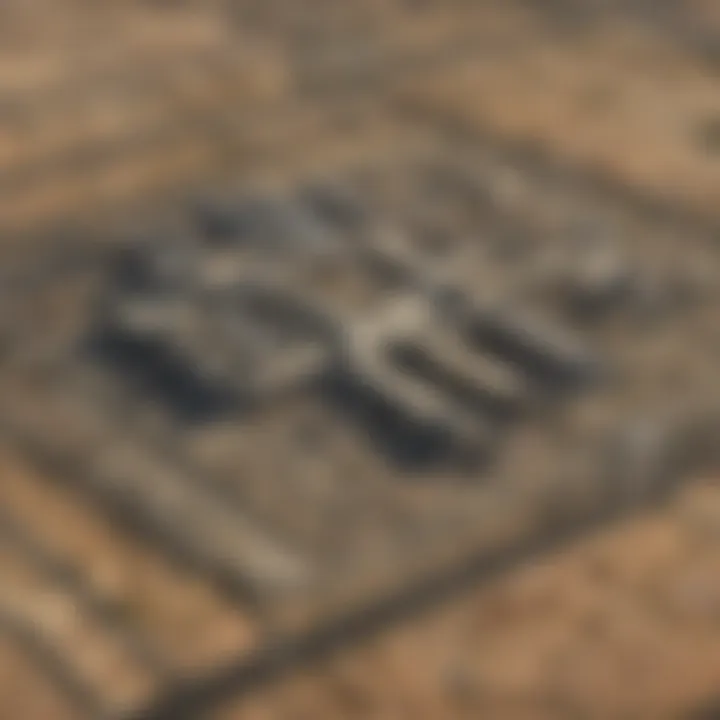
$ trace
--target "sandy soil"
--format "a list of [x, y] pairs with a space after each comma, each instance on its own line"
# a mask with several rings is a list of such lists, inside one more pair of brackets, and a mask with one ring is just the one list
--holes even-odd
[[[0, 232], [6, 237], [153, 201], [227, 175], [280, 177], [310, 169], [326, 169], [374, 153], [381, 156], [425, 131], [496, 137], [499, 142], [532, 143], [574, 165], [593, 168], [634, 189], [704, 213], [715, 213], [720, 199], [720, 96], [713, 68], [670, 32], [618, 21], [574, 33], [561, 32], [522, 3], [425, 3], [412, 15], [388, 0], [329, 19], [351, 39], [361, 26], [369, 36], [370, 60], [342, 53], [325, 37], [320, 59], [307, 58], [280, 19], [298, 15], [276, 1], [235, 21], [234, 6], [251, 3], [91, 3], [86, 0], [9, 0], [0, 9]], [[535, 562], [365, 643], [221, 709], [219, 718], [387, 718], [671, 718], [710, 702], [720, 684], [720, 489], [702, 482], [663, 509], [626, 522]], [[61, 494], [56, 495], [14, 461], [1, 469], [0, 503], [40, 530], [47, 543], [94, 578], [114, 602], [132, 606], [182, 668], [254, 646], [255, 620], [237, 615], [196, 580], [179, 576]], [[54, 720], [78, 716], [13, 637], [0, 629], [0, 719]], [[707, 28], [720, 22], [712, 2], [698, 3], [694, 11]]]
[[285, 718], [338, 717], [398, 719], [413, 718], [670, 718], [683, 717], [716, 691], [720, 678], [720, 489], [709, 482], [688, 490], [666, 508], [599, 533], [566, 550], [547, 556], [420, 618], [409, 619], [406, 625], [266, 690], [219, 714], [219, 718]]

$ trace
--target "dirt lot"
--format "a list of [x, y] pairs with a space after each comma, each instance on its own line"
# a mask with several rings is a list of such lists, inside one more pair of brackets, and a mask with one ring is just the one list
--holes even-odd
[[[10, 0], [0, 6], [0, 232], [7, 242], [71, 223], [99, 223], [132, 209], [150, 207], [231, 177], [284, 182], [300, 173], [327, 173], [362, 158], [386, 156], [438, 132], [512, 148], [531, 148], [572, 168], [607, 178], [633, 194], [715, 220], [720, 198], [720, 99], [717, 54], [720, 18], [712, 2], [670, 3], [658, 15], [610, 4], [603, 11], [579, 0], [549, 3], [545, 11], [528, 2], [356, 2], [339, 9], [331, 2], [247, 2], [228, 0], [102, 4], [78, 0]], [[711, 706], [720, 686], [720, 492], [712, 482], [699, 482], [664, 506], [602, 529], [407, 618], [396, 628], [268, 682], [238, 700], [224, 692], [217, 718], [574, 718], [676, 718]], [[112, 607], [130, 608], [184, 671], [194, 672], [256, 646], [262, 620], [240, 614], [203, 583], [135, 544], [21, 460], [14, 449], [0, 471], [0, 507], [20, 518], [79, 574], [89, 577]], [[0, 571], [12, 593], [0, 593], [0, 718], [77, 718], [84, 688], [69, 699], [55, 690], [63, 667], [39, 668], [29, 640], [4, 621], [5, 607], [51, 598], [38, 612], [57, 644], [88, 649], [78, 654], [79, 667], [93, 685], [111, 687], [119, 704], [147, 699], [153, 691], [141, 669], [125, 666], [122, 644], [94, 630], [83, 609], [63, 607], [61, 583], [48, 589], [28, 575], [16, 557], [0, 545]]]
[[[221, 700], [212, 718], [444, 718], [448, 717], [537, 718], [681, 718], [711, 702], [720, 680], [720, 492], [714, 482], [698, 482], [666, 506], [594, 533], [569, 547], [540, 555], [509, 572], [410, 615], [393, 627], [290, 673], [272, 678], [238, 700]], [[257, 622], [239, 615], [196, 582], [173, 571], [114, 532], [21, 466], [3, 466], [3, 505], [45, 524], [41, 534], [57, 552], [90, 574], [103, 598], [147, 621], [148, 631], [188, 669], [202, 669], [204, 656], [216, 663], [254, 645]], [[92, 620], [63, 618], [62, 591], [48, 587], [45, 604], [35, 615], [59, 645], [75, 642], [78, 667], [90, 681], [122, 702], [147, 696], [147, 679], [123, 661], [116, 642], [93, 630]], [[62, 679], [62, 667], [37, 663], [38, 655], [20, 649], [22, 640], [3, 625], [0, 706], [5, 717], [76, 718], [83, 689], [74, 698], [58, 692], [56, 682]], [[43, 597], [42, 586], [27, 586], [14, 576], [11, 595], [22, 591], [28, 607]]]
[[390, 718], [666, 718], [685, 717], [711, 695], [720, 682], [720, 588], [718, 584], [720, 499], [717, 488], [709, 483], [687, 492], [671, 506], [597, 534], [564, 551], [551, 554], [423, 616], [408, 620], [403, 627], [260, 692], [244, 704], [218, 715], [223, 718], [345, 717]]
[[[98, 210], [202, 182], [223, 173], [286, 172], [299, 152], [303, 167], [311, 163], [324, 168], [358, 154], [377, 152], [379, 144], [428, 124], [495, 136], [502, 142], [529, 142], [572, 164], [586, 165], [636, 188], [711, 211], [717, 206], [718, 166], [713, 139], [719, 113], [715, 68], [691, 31], [673, 34], [673, 20], [612, 11], [568, 24], [568, 8], [584, 6], [582, 2], [554, 4], [541, 13], [530, 3], [424, 3], [412, 12], [393, 2], [375, 2], [324, 15], [322, 24], [275, 1], [262, 9], [250, 3], [130, 3], [115, 7], [69, 0], [63, 3], [4, 3], [3, 42], [0, 52], [0, 158], [4, 199], [0, 221], [4, 227], [28, 228], [61, 217], [85, 217]], [[711, 31], [719, 21], [687, 10], [678, 14]]]

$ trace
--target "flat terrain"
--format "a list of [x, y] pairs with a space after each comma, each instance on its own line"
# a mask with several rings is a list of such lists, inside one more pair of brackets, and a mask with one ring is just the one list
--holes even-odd
[[718, 521], [720, 498], [717, 487], [707, 483], [682, 495], [672, 506], [598, 534], [562, 552], [552, 553], [436, 610], [413, 619], [387, 634], [258, 693], [244, 704], [218, 714], [220, 718], [346, 717], [391, 718], [608, 718], [681, 718], [702, 707], [720, 681], [720, 649], [717, 637], [720, 608]]
[[285, 172], [299, 162], [325, 169], [349, 156], [379, 152], [396, 138], [430, 124], [495, 136], [502, 141], [529, 142], [567, 162], [589, 166], [642, 190], [711, 211], [717, 206], [718, 166], [713, 138], [720, 110], [716, 87], [717, 60], [710, 51], [718, 21], [715, 10], [664, 2], [665, 11], [621, 11], [620, 3], [601, 10], [584, 1], [549, 4], [542, 12], [531, 3], [424, 2], [410, 8], [387, 0], [337, 10], [318, 0], [298, 6], [280, 2], [153, 3], [134, 1], [111, 7], [69, 0], [60, 4], [40, 1], [4, 3], [0, 60], [0, 157], [4, 203], [0, 220], [4, 227], [22, 228], [62, 217], [77, 217], [229, 173]]
[[[720, 15], [713, 2], [611, 3], [559, 0], [551, 3], [375, 0], [341, 4], [322, 0], [227, 0], [101, 4], [82, 0], [9, 0], [0, 6], [0, 231], [5, 248], [33, 252], [31, 238], [59, 243], [69, 228], [100, 228], [218, 186], [293, 187], [305, 178], [333, 178], [356, 166], [391, 165], [447, 143], [486, 157], [518, 158], [529, 167], [556, 168], [647, 213], [669, 213], [678, 235], [720, 222]], [[529, 558], [405, 613], [377, 631], [303, 663], [261, 661], [257, 679], [245, 663], [279, 629], [260, 607], [240, 602], [211, 579], [106, 518], [96, 504], [6, 432], [0, 466], [0, 598], [0, 718], [61, 719], [148, 708], [150, 717], [172, 717], [178, 677], [197, 679], [197, 714], [229, 718], [625, 718], [681, 718], [712, 704], [720, 683], [720, 493], [712, 480], [701, 479], [664, 503]], [[552, 216], [552, 191], [527, 201], [532, 218]], [[515, 198], [512, 172], [494, 184], [500, 197]], [[17, 402], [8, 387], [2, 416]]]

